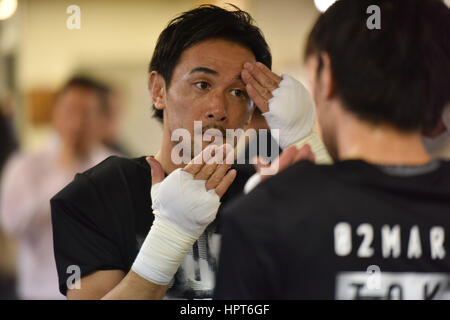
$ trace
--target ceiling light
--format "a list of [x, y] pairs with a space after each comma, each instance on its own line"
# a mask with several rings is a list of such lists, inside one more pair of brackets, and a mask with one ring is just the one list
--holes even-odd
[[321, 12], [323, 12], [327, 10], [336, 0], [314, 0], [314, 3], [317, 9]]
[[0, 0], [0, 20], [4, 20], [9, 18], [10, 17], [15, 13], [17, 6], [17, 0]]

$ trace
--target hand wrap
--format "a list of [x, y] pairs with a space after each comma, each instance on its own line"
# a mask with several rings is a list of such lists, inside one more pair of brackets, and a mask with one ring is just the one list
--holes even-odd
[[272, 91], [273, 96], [269, 101], [269, 111], [263, 114], [271, 130], [275, 129], [279, 129], [279, 144], [282, 149], [286, 149], [290, 145], [308, 135], [313, 130], [315, 121], [315, 106], [310, 94], [304, 86], [298, 81], [288, 75], [284, 74], [278, 88]]
[[193, 175], [178, 168], [170, 174], [163, 182], [153, 185], [151, 189], [152, 207], [155, 218], [150, 231], [145, 240], [133, 265], [132, 270], [147, 280], [157, 284], [164, 285], [169, 284], [188, 251], [210, 223], [215, 219], [220, 204], [220, 200], [214, 189], [207, 191], [205, 187], [206, 180], [194, 180]]

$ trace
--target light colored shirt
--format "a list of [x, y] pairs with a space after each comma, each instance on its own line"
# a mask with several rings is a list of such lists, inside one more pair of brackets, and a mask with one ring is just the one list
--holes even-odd
[[93, 152], [89, 160], [79, 164], [74, 171], [62, 168], [57, 159], [59, 144], [53, 140], [48, 145], [46, 149], [37, 153], [17, 153], [10, 158], [3, 173], [0, 188], [0, 227], [8, 234], [16, 238], [18, 242], [17, 265], [18, 294], [21, 299], [61, 299], [65, 298], [59, 291], [56, 267], [54, 256], [51, 218], [50, 199], [72, 180], [75, 174], [86, 170], [111, 155], [110, 151], [102, 147]]

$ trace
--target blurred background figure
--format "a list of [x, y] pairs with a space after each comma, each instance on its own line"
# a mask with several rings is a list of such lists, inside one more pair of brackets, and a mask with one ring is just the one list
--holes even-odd
[[63, 298], [58, 289], [56, 270], [54, 259], [49, 199], [73, 179], [74, 175], [93, 166], [113, 153], [102, 145], [104, 134], [102, 127], [104, 114], [108, 103], [108, 96], [103, 86], [88, 78], [77, 77], [68, 81], [56, 97], [52, 117], [52, 121], [55, 132], [44, 148], [36, 152], [18, 152], [11, 157], [5, 167], [0, 186], [0, 227], [9, 235], [18, 239], [18, 296], [22, 299], [54, 299]]

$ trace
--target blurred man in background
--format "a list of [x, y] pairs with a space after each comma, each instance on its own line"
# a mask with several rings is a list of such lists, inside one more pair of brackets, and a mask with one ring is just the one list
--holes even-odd
[[[306, 55], [306, 64], [325, 145], [335, 161], [334, 165], [322, 166], [303, 160], [264, 182], [245, 197], [227, 207], [223, 215], [223, 237], [216, 291], [216, 299], [447, 299], [450, 292], [450, 248], [448, 238], [450, 231], [450, 162], [432, 159], [423, 145], [422, 132], [435, 130], [450, 99], [450, 11], [440, 0], [339, 0], [319, 17], [309, 37]], [[366, 25], [368, 6], [377, 5], [381, 13], [381, 29], [369, 29]]]
[[101, 118], [107, 103], [105, 92], [98, 83], [88, 78], [74, 77], [64, 86], [56, 98], [52, 117], [55, 134], [44, 149], [32, 154], [23, 152], [13, 155], [5, 167], [0, 189], [0, 227], [8, 234], [18, 239], [18, 289], [19, 299], [59, 299], [64, 297], [58, 291], [57, 275], [53, 252], [53, 243], [50, 213], [50, 198], [72, 179], [75, 173], [83, 171], [101, 161], [112, 153], [101, 144], [102, 133]]

